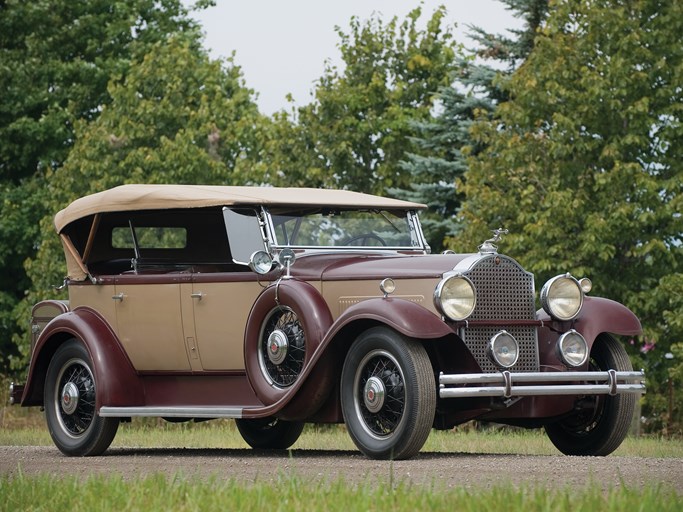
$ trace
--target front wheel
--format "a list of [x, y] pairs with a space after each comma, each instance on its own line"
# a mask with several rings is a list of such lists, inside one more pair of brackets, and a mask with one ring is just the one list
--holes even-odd
[[[553, 444], [563, 453], [567, 455], [594, 456], [606, 456], [618, 448], [627, 435], [634, 412], [637, 397], [633, 394], [620, 394], [615, 396], [598, 395], [582, 398], [580, 409], [570, 416], [559, 421], [545, 426], [546, 433]], [[619, 371], [633, 371], [629, 357], [621, 344], [609, 334], [602, 334], [596, 340], [591, 352], [590, 367], [591, 371], [605, 371], [612, 369]]]
[[284, 450], [288, 448], [296, 442], [302, 433], [304, 426], [304, 422], [286, 421], [274, 418], [265, 418], [261, 419], [236, 419], [236, 425], [245, 442], [253, 448], [258, 449]]
[[44, 392], [44, 404], [48, 428], [54, 443], [64, 454], [72, 456], [82, 456], [99, 455], [109, 447], [117, 431], [119, 422], [118, 418], [103, 418], [97, 415], [96, 408], [97, 389], [89, 354], [83, 344], [72, 338], [57, 349], [48, 367]]
[[341, 403], [343, 415], [349, 434], [356, 445], [366, 456], [376, 459], [407, 459], [418, 453], [428, 436], [434, 421], [436, 402], [436, 386], [430, 360], [422, 344], [414, 340], [406, 338], [386, 327], [375, 327], [361, 334], [347, 354], [342, 372], [341, 383]]

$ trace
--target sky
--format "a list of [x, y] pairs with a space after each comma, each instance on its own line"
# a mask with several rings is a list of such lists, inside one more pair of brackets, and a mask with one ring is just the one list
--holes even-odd
[[[216, 0], [216, 6], [192, 15], [201, 23], [205, 34], [205, 45], [213, 58], [228, 57], [235, 51], [235, 61], [242, 69], [247, 86], [258, 93], [257, 102], [262, 113], [269, 115], [288, 106], [286, 95], [291, 92], [297, 106], [310, 103], [314, 82], [322, 76], [326, 59], [338, 66], [341, 62], [338, 49], [339, 38], [335, 31], [335, 26], [347, 29], [352, 15], [364, 20], [377, 13], [386, 21], [397, 15], [402, 21], [409, 12], [421, 3], [417, 0]], [[521, 27], [521, 23], [498, 0], [424, 0], [421, 20], [425, 22], [439, 5], [445, 5], [448, 11], [446, 23], [456, 25], [455, 32], [458, 41], [468, 44], [466, 34], [468, 25], [476, 25], [495, 33], [503, 33], [507, 29]]]

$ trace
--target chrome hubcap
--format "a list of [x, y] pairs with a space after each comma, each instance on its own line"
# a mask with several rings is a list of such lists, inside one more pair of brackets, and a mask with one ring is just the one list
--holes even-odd
[[283, 331], [276, 329], [268, 336], [268, 347], [267, 352], [269, 360], [275, 365], [281, 364], [286, 358], [288, 351], [288, 340], [286, 335]]
[[65, 413], [71, 415], [77, 410], [80, 394], [78, 388], [73, 382], [67, 382], [64, 386], [61, 395], [61, 405], [62, 409]]
[[381, 410], [384, 404], [386, 389], [384, 383], [380, 378], [373, 376], [368, 379], [365, 384], [363, 393], [364, 403], [367, 409], [372, 413], [376, 413]]

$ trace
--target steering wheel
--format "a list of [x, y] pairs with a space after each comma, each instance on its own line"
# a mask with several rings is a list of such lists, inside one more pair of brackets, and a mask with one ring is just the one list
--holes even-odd
[[[344, 241], [342, 245], [352, 245], [353, 242], [362, 241], [375, 240], [379, 242], [381, 246], [386, 246], [386, 242], [379, 236], [373, 233], [367, 232], [369, 233], [363, 233], [352, 237]], [[365, 245], [364, 243], [360, 245]]]

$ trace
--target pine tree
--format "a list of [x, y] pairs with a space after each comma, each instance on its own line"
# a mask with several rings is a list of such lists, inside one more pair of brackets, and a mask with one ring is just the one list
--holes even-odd
[[400, 162], [401, 169], [411, 177], [410, 189], [389, 189], [391, 194], [398, 197], [427, 204], [430, 208], [423, 216], [423, 228], [433, 250], [440, 251], [443, 247], [445, 238], [456, 234], [458, 230], [456, 215], [463, 197], [456, 189], [456, 180], [462, 177], [467, 168], [467, 157], [482, 150], [481, 144], [474, 143], [470, 135], [470, 128], [475, 119], [490, 115], [499, 103], [507, 99], [507, 94], [501, 85], [504, 81], [523, 61], [533, 47], [533, 39], [548, 10], [548, 0], [501, 0], [516, 16], [524, 21], [524, 28], [510, 31], [512, 37], [491, 34], [478, 27], [470, 27], [470, 36], [477, 45], [466, 59], [461, 60], [457, 76], [453, 77], [454, 83], [440, 91], [439, 114], [429, 122], [414, 123], [421, 137], [413, 141], [421, 152], [408, 154], [405, 160]]

